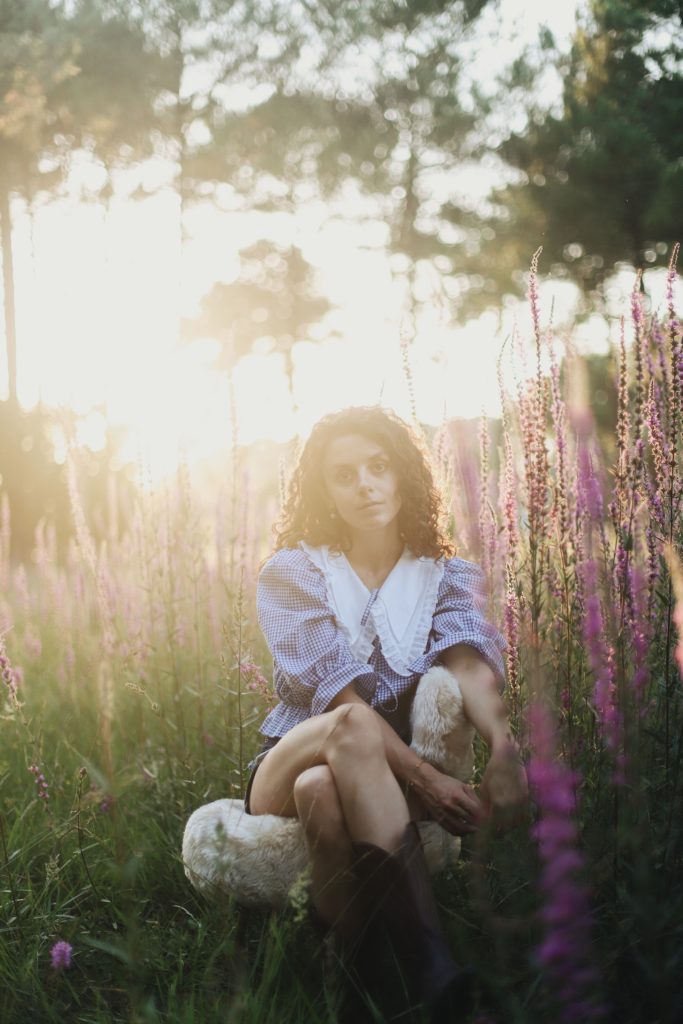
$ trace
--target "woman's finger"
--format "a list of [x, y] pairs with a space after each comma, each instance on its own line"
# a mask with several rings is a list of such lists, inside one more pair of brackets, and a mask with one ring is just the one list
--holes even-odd
[[478, 797], [472, 798], [465, 794], [463, 794], [458, 801], [457, 805], [461, 813], [474, 821], [480, 821], [485, 815], [485, 809], [483, 804]]
[[477, 827], [477, 822], [458, 808], [453, 808], [444, 816], [444, 820], [461, 832], [464, 831], [475, 831]]

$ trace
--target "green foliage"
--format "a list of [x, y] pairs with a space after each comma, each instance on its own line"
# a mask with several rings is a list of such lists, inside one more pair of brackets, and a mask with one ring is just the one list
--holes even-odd
[[46, 174], [39, 164], [40, 157], [49, 155], [55, 157], [64, 153], [64, 143], [58, 139], [58, 111], [55, 104], [56, 91], [67, 80], [77, 74], [75, 59], [77, 48], [76, 40], [68, 32], [60, 11], [45, 0], [5, 0], [0, 7], [0, 149], [3, 187], [7, 190], [19, 190], [33, 194], [43, 183], [49, 188], [55, 181], [54, 167]]
[[[142, 28], [121, 5], [114, 8], [101, 0], [79, 0], [70, 9], [68, 28], [75, 47], [74, 73], [57, 92], [56, 100], [60, 113], [60, 131], [70, 151], [85, 149], [104, 165], [108, 172], [116, 167], [140, 160], [154, 152], [154, 131], [156, 124], [156, 104], [160, 90], [168, 76], [167, 63], [159, 52], [152, 49]], [[106, 189], [111, 190], [111, 182], [107, 179]]]
[[[463, 66], [459, 48], [485, 4], [450, 3], [386, 5], [370, 2], [349, 6], [311, 5], [311, 25], [293, 27], [318, 59], [304, 74], [296, 61], [282, 72], [280, 88], [273, 88], [267, 98], [243, 111], [215, 110], [211, 142], [196, 156], [202, 176], [230, 182], [239, 194], [251, 196], [258, 209], [295, 211], [300, 194], [319, 196], [333, 203], [354, 189], [365, 202], [368, 215], [386, 224], [386, 252], [399, 258], [400, 272], [406, 274], [411, 308], [416, 309], [420, 301], [412, 279], [418, 262], [425, 261], [443, 272], [453, 254], [452, 229], [445, 219], [444, 180], [473, 153], [476, 113], [463, 99]], [[457, 270], [467, 272], [463, 261]]]
[[[480, 237], [470, 260], [470, 270], [481, 275], [481, 285], [469, 290], [468, 308], [475, 310], [492, 302], [494, 294], [518, 292], [521, 282], [515, 270], [540, 243], [554, 275], [572, 280], [597, 301], [603, 281], [622, 263], [637, 267], [666, 264], [673, 243], [683, 235], [683, 221], [679, 199], [683, 181], [679, 155], [683, 152], [683, 34], [679, 7], [668, 0], [644, 4], [637, 0], [593, 0], [588, 20], [577, 29], [568, 59], [555, 58], [563, 83], [562, 111], [549, 114], [533, 87], [541, 68], [522, 60], [506, 84], [528, 115], [526, 129], [508, 136], [499, 148], [500, 157], [517, 173], [516, 181], [493, 191], [487, 215], [474, 214], [468, 219], [475, 238]], [[455, 205], [450, 216], [459, 223], [462, 211]]]

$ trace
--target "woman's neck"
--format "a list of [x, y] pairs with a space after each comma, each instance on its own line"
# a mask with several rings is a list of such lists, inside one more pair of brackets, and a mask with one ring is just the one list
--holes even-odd
[[372, 531], [354, 532], [352, 536], [352, 546], [346, 554], [348, 560], [354, 568], [364, 570], [370, 577], [379, 578], [388, 574], [400, 558], [404, 548], [404, 543], [399, 534], [398, 527], [392, 523], [390, 527], [379, 531]]

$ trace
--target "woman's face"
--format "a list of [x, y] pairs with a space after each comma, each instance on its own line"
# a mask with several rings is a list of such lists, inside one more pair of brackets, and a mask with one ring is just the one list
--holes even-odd
[[323, 477], [330, 504], [351, 529], [364, 531], [381, 529], [394, 522], [403, 502], [399, 493], [399, 479], [388, 452], [378, 443], [361, 434], [352, 433], [339, 436], [330, 441], [325, 451], [322, 465]]

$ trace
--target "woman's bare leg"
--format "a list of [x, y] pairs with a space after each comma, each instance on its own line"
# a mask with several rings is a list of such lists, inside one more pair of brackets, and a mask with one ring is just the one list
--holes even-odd
[[294, 798], [299, 819], [303, 826], [312, 867], [311, 888], [312, 899], [321, 917], [342, 936], [354, 937], [363, 925], [363, 913], [356, 899], [357, 883], [352, 871], [352, 846], [333, 776], [327, 765], [320, 765], [306, 770], [299, 775], [294, 784]]
[[254, 814], [272, 813], [287, 816], [297, 816], [294, 786], [298, 777], [309, 768], [326, 764], [333, 776], [347, 830], [352, 840], [370, 842], [393, 853], [399, 848], [410, 816], [402, 790], [387, 761], [381, 730], [374, 711], [364, 704], [344, 704], [334, 710], [308, 720], [290, 730], [264, 758], [255, 776], [251, 794], [251, 809]]

